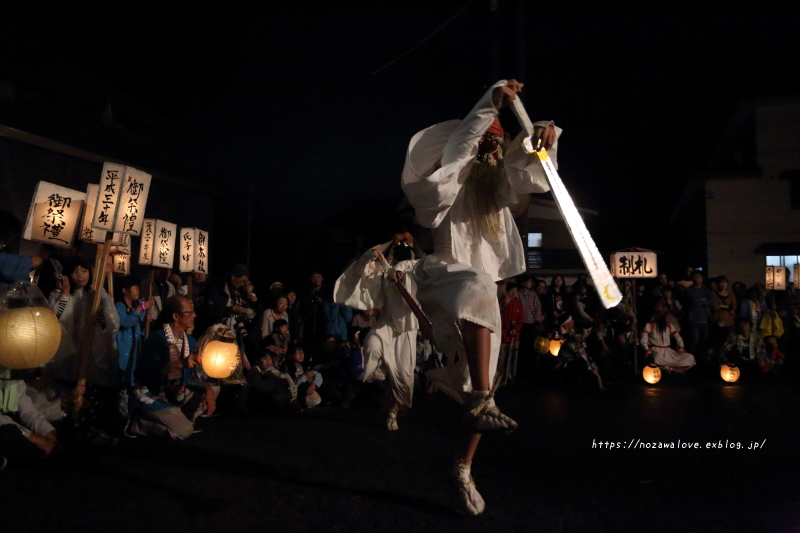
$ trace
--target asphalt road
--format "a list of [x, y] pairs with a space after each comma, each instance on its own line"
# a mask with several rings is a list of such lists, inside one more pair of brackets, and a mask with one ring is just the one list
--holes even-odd
[[[499, 390], [498, 403], [521, 424], [513, 434], [484, 438], [473, 468], [475, 480], [488, 505], [482, 517], [467, 517], [454, 511], [447, 478], [460, 408], [442, 395], [416, 396], [414, 409], [401, 414], [399, 432], [386, 432], [381, 411], [374, 407], [320, 408], [299, 416], [229, 415], [199, 420], [200, 432], [184, 443], [128, 438], [109, 451], [66, 456], [46, 467], [0, 471], [0, 531], [331, 531], [674, 532], [800, 532], [799, 388], [795, 380], [762, 378], [731, 385], [698, 370], [694, 376], [667, 376], [655, 387], [633, 378], [610, 383], [607, 392], [598, 391], [589, 379], [580, 385], [556, 385], [525, 380]], [[679, 444], [697, 443], [699, 448], [679, 448]]]

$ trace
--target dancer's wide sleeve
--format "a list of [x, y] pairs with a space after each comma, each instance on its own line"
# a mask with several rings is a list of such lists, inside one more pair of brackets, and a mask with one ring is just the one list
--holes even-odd
[[382, 305], [383, 301], [382, 284], [385, 269], [381, 263], [377, 260], [373, 251], [375, 249], [384, 250], [389, 246], [389, 242], [366, 251], [358, 260], [353, 262], [337, 280], [334, 290], [334, 303], [362, 310], [374, 309]]
[[431, 228], [437, 227], [445, 217], [456, 200], [468, 172], [467, 167], [472, 164], [478, 152], [478, 144], [482, 136], [495, 119], [498, 111], [491, 102], [492, 93], [495, 88], [506, 84], [505, 80], [501, 80], [489, 89], [464, 120], [440, 123], [418, 133], [411, 139], [402, 176], [402, 187], [410, 203], [414, 206], [417, 218], [421, 225]]

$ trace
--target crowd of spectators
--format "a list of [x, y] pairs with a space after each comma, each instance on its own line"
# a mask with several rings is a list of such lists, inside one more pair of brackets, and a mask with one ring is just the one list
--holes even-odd
[[[307, 287], [287, 287], [275, 281], [264, 294], [257, 292], [246, 265], [233, 265], [216, 284], [201, 274], [183, 275], [159, 268], [152, 283], [129, 276], [114, 279], [115, 295], [102, 294], [99, 313], [92, 318], [95, 331], [84, 386], [77, 384], [76, 363], [92, 294], [93, 266], [78, 256], [65, 258], [62, 269], [41, 270], [39, 285], [67, 334], [55, 358], [43, 368], [14, 374], [6, 368], [0, 381], [0, 468], [8, 457], [23, 463], [53, 454], [63, 439], [72, 445], [99, 448], [114, 445], [122, 436], [186, 439], [196, 432], [197, 418], [219, 414], [218, 405], [227, 413], [282, 412], [292, 416], [321, 405], [347, 407], [366, 396], [380, 398], [380, 386], [363, 383], [362, 341], [382, 310], [357, 311], [333, 302], [332, 285], [318, 272], [311, 273]], [[685, 373], [695, 367], [737, 364], [748, 377], [796, 370], [800, 345], [800, 312], [793, 291], [768, 292], [760, 285], [731, 284], [724, 276], [708, 279], [695, 270], [676, 282], [664, 274], [650, 282], [619, 280], [623, 303], [606, 311], [586, 275], [580, 275], [569, 285], [561, 274], [543, 280], [527, 275], [498, 282], [498, 303], [502, 320], [501, 344], [495, 388], [516, 382], [520, 375], [563, 382], [587, 382], [603, 389], [606, 383], [630, 375], [636, 351], [644, 364], [652, 362], [668, 372]], [[221, 324], [233, 331], [241, 359], [231, 378], [213, 379], [204, 374], [197, 341], [207, 329]], [[420, 333], [417, 358], [418, 383], [424, 386], [424, 370], [444, 363], [447, 354], [436, 353], [435, 346]], [[34, 264], [57, 264], [44, 258], [15, 260], [3, 253], [2, 283], [25, 278]]]
[[[756, 284], [748, 288], [741, 281], [731, 285], [725, 275], [706, 279], [702, 271], [688, 270], [684, 278], [676, 281], [661, 273], [655, 280], [619, 280], [618, 284], [623, 296], [623, 303], [611, 309], [603, 309], [596, 291], [583, 274], [568, 289], [561, 275], [553, 275], [549, 283], [526, 275], [498, 283], [498, 296], [503, 322], [503, 349], [500, 356], [501, 384], [513, 380], [517, 363], [516, 349], [525, 360], [538, 362], [531, 370], [559, 380], [588, 373], [594, 375], [603, 389], [603, 379], [613, 379], [629, 373], [637, 351], [641, 364], [654, 363], [667, 372], [682, 374], [697, 366], [711, 368], [734, 363], [748, 377], [800, 370], [800, 303], [792, 291], [767, 291], [763, 285]], [[536, 338], [561, 341], [558, 355], [537, 353]], [[551, 344], [542, 342], [541, 346], [545, 351]]]

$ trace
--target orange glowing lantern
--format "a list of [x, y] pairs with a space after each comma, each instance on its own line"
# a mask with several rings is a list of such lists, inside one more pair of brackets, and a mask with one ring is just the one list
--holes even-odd
[[642, 374], [643, 378], [647, 383], [651, 384], [655, 384], [659, 382], [661, 378], [661, 371], [659, 367], [655, 364], [651, 363], [644, 368]]
[[728, 363], [721, 366], [720, 373], [722, 379], [727, 382], [732, 383], [736, 382], [740, 376], [740, 369], [734, 364]]
[[558, 356], [561, 347], [564, 341], [561, 339], [552, 339], [549, 345], [549, 349], [550, 353], [554, 356]]

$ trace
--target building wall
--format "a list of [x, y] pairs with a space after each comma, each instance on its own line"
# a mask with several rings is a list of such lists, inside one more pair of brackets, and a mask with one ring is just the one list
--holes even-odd
[[709, 276], [725, 275], [732, 281], [741, 281], [749, 285], [764, 281], [765, 256], [755, 254], [754, 250], [763, 242], [800, 242], [800, 210], [791, 210], [790, 205], [790, 182], [785, 180], [726, 179], [706, 181], [707, 244]]
[[762, 177], [768, 179], [777, 179], [783, 171], [789, 169], [800, 169], [800, 99], [788, 99], [783, 101], [763, 101], [758, 104], [755, 110], [756, 127], [757, 165], [762, 168]]

